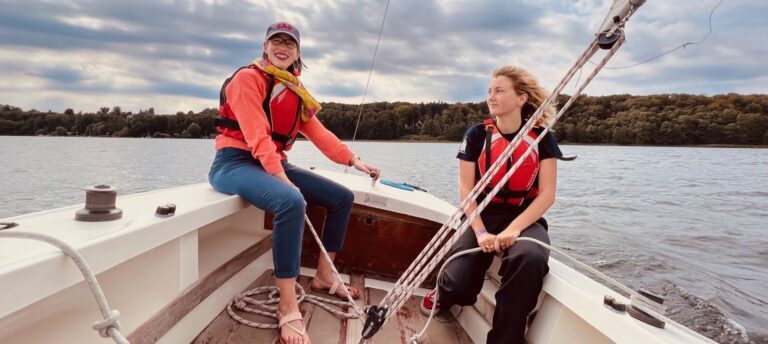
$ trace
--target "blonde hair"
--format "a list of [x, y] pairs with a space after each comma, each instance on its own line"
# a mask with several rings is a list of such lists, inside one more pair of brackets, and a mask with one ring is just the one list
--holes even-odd
[[[527, 120], [542, 104], [549, 96], [549, 92], [544, 89], [533, 75], [526, 70], [520, 67], [506, 65], [496, 69], [492, 74], [493, 77], [504, 76], [508, 78], [512, 81], [515, 92], [520, 95], [527, 94], [527, 101], [521, 111], [522, 119]], [[540, 125], [548, 126], [554, 118], [556, 111], [554, 102], [551, 102], [544, 110], [539, 122]]]

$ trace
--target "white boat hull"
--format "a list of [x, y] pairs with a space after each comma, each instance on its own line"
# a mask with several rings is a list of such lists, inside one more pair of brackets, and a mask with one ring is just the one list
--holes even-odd
[[[117, 204], [125, 213], [121, 220], [99, 223], [74, 222], [74, 213], [81, 205], [6, 219], [19, 224], [14, 230], [46, 233], [64, 240], [80, 251], [94, 270], [112, 308], [121, 311], [121, 332], [140, 339], [133, 342], [190, 343], [218, 315], [229, 300], [251, 283], [255, 277], [272, 268], [272, 257], [267, 242], [258, 255], [227, 274], [211, 292], [201, 293], [222, 268], [256, 243], [270, 239], [271, 231], [264, 229], [265, 213], [249, 206], [238, 197], [220, 194], [206, 184], [189, 186], [120, 197]], [[18, 239], [0, 239], [0, 284], [4, 292], [0, 294], [0, 343], [92, 343], [105, 342], [89, 327], [100, 317], [91, 294], [74, 264], [55, 248], [42, 243]], [[666, 329], [658, 329], [635, 320], [625, 313], [617, 313], [602, 305], [604, 295], [613, 295], [619, 300], [628, 301], [620, 295], [553, 259], [550, 263], [550, 272], [545, 281], [536, 316], [528, 331], [528, 340], [533, 343], [677, 343], [708, 342], [706, 338], [689, 334], [677, 324], [667, 324]], [[353, 189], [356, 204], [420, 218], [442, 224], [456, 208], [426, 192], [400, 190], [382, 185], [372, 187], [368, 178], [331, 172], [317, 171]], [[465, 310], [459, 321], [467, 335], [476, 343], [484, 342], [493, 310], [496, 285], [489, 279], [476, 306]], [[166, 203], [176, 203], [177, 214], [169, 219], [154, 216], [155, 206]], [[365, 279], [365, 287], [388, 290], [393, 284], [373, 279]], [[204, 295], [194, 299], [189, 293]], [[312, 274], [311, 270], [303, 269], [303, 274]], [[178, 305], [182, 297], [188, 304]], [[149, 319], [161, 325], [147, 324]]]

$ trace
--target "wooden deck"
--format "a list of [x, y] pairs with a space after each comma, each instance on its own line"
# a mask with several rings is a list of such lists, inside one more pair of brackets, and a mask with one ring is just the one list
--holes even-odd
[[[306, 302], [300, 305], [306, 327], [313, 344], [338, 344], [359, 343], [362, 326], [358, 319], [342, 320], [321, 308]], [[278, 330], [252, 328], [234, 320], [223, 310], [198, 336], [192, 344], [207, 344], [274, 343], [278, 342], [279, 334]], [[406, 344], [409, 338], [422, 329], [427, 319], [420, 313], [419, 306], [420, 298], [414, 296], [399, 310], [397, 316], [388, 322], [368, 343], [401, 343]], [[432, 321], [429, 328], [421, 340], [421, 344], [432, 343], [473, 343], [469, 337], [457, 321], [442, 323]], [[352, 275], [352, 284], [365, 291], [358, 302], [360, 305], [371, 304], [378, 304], [385, 295], [386, 291], [364, 287], [364, 278], [360, 275]], [[269, 270], [253, 282], [247, 289], [274, 284], [273, 270]], [[277, 322], [273, 319], [247, 313], [241, 313], [246, 319], [266, 323]], [[310, 294], [323, 295], [309, 291], [309, 277], [300, 275], [299, 282]]]

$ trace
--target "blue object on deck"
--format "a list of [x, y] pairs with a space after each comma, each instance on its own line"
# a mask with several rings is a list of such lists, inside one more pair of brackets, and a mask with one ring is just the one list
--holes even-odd
[[414, 187], [407, 185], [403, 183], [399, 183], [388, 180], [380, 180], [379, 182], [382, 184], [396, 188], [408, 191], [414, 191], [415, 189]]
[[409, 191], [414, 191], [416, 190], [424, 192], [428, 192], [428, 190], [422, 187], [405, 183], [400, 183], [388, 180], [380, 180], [380, 183], [393, 187], [404, 190]]

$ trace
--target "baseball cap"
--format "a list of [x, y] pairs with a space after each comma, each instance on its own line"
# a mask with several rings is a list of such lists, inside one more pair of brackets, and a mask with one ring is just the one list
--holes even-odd
[[300, 34], [298, 28], [292, 25], [285, 22], [278, 22], [269, 26], [266, 34], [265, 41], [270, 39], [274, 35], [279, 33], [283, 33], [287, 34], [293, 38], [299, 45], [300, 43]]

